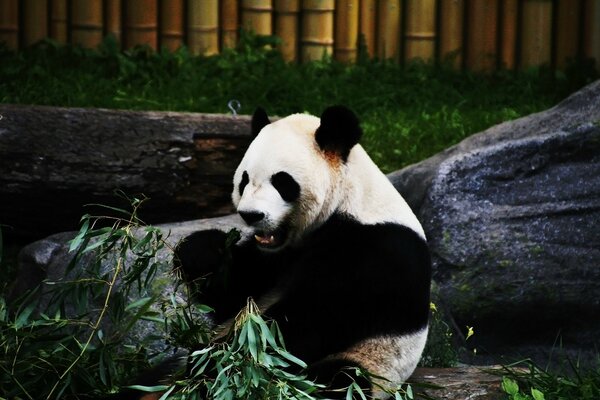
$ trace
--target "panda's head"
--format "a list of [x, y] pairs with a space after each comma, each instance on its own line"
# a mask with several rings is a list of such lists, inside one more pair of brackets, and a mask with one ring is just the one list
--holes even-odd
[[276, 251], [301, 241], [305, 235], [324, 223], [336, 209], [344, 194], [342, 183], [344, 166], [352, 149], [358, 142], [362, 133], [356, 116], [348, 109], [342, 106], [334, 106], [326, 109], [320, 118], [304, 114], [295, 114], [271, 123], [264, 110], [258, 109], [252, 117], [252, 132], [255, 137], [234, 174], [233, 204], [246, 223], [254, 229], [256, 243], [259, 248], [266, 251]]

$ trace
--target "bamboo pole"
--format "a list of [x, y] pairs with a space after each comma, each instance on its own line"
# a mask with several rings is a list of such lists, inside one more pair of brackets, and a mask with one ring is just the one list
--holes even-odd
[[188, 47], [193, 54], [199, 54], [208, 56], [216, 54], [219, 50], [218, 41], [218, 0], [189, 0], [188, 19]]
[[589, 16], [594, 23], [590, 25], [591, 30], [590, 41], [590, 48], [585, 49], [587, 57], [590, 57], [595, 59], [597, 69], [600, 69], [600, 0], [588, 0], [590, 4]]
[[538, 66], [550, 62], [551, 52], [551, 34], [552, 2], [549, 0], [523, 0], [523, 7], [522, 30], [522, 47], [521, 58], [523, 67]]
[[361, 35], [369, 57], [374, 57], [376, 53], [376, 40], [377, 36], [376, 31], [376, 0], [360, 0], [360, 35]]
[[67, 34], [67, 0], [53, 0], [51, 4], [50, 29], [50, 37], [54, 40], [60, 43], [66, 43], [68, 35]]
[[464, 23], [463, 19], [465, 3], [464, 0], [440, 0], [440, 35], [439, 40], [440, 58], [445, 61], [450, 62], [454, 67], [458, 67], [462, 64], [462, 60], [464, 55], [463, 32], [463, 27]]
[[272, 35], [272, 0], [242, 0], [241, 10], [242, 22], [242, 28], [252, 31], [259, 35]]
[[107, 24], [106, 29], [107, 34], [114, 36], [117, 41], [121, 42], [122, 38], [122, 28], [121, 24], [122, 18], [121, 4], [121, 0], [105, 0], [106, 24]]
[[425, 60], [430, 60], [434, 58], [435, 42], [436, 38], [435, 29], [436, 0], [405, 0], [407, 4], [405, 59], [412, 59], [419, 58]]
[[0, 43], [4, 42], [9, 49], [17, 49], [19, 45], [19, 13], [18, 0], [2, 0], [0, 3]]
[[594, 58], [596, 63], [596, 69], [600, 69], [600, 0], [585, 0], [584, 7], [585, 7], [584, 27], [584, 31], [583, 56], [585, 57]]
[[474, 70], [490, 70], [495, 69], [498, 49], [496, 47], [497, 39], [497, 22], [498, 0], [472, 0], [467, 3], [469, 7], [467, 25], [469, 28], [467, 41], [466, 64], [469, 69]]
[[574, 59], [577, 54], [578, 46], [578, 25], [585, 22], [579, 20], [579, 9], [581, 5], [581, 0], [558, 0], [557, 9], [554, 10], [557, 20], [556, 53], [556, 62], [558, 68], [564, 68], [568, 59]]
[[378, 23], [377, 43], [378, 55], [381, 59], [392, 59], [397, 62], [399, 61], [399, 56], [401, 24], [401, 7], [400, 0], [391, 0], [387, 1], [380, 1], [378, 4]]
[[233, 48], [237, 45], [239, 26], [238, 0], [222, 0], [221, 23], [221, 42], [223, 48]]
[[275, 34], [281, 38], [282, 42], [279, 48], [285, 61], [293, 61], [297, 60], [298, 50], [298, 30], [299, 22], [300, 0], [275, 0]]
[[509, 69], [514, 69], [516, 66], [516, 42], [518, 6], [518, 0], [504, 0], [501, 31], [502, 33], [501, 39], [500, 60], [503, 67]]
[[302, 7], [303, 14], [302, 25], [302, 44], [301, 49], [302, 57], [302, 61], [308, 61], [321, 59], [325, 54], [331, 55], [333, 48], [333, 29], [335, 5], [335, 0], [302, 0]]
[[139, 45], [148, 45], [152, 48], [156, 50], [158, 33], [157, 30], [158, 26], [157, 21], [157, 0], [128, 0], [124, 2], [125, 6], [124, 12], [125, 12], [124, 40], [125, 48], [130, 48]]
[[336, 47], [334, 53], [336, 59], [343, 62], [352, 62], [356, 60], [357, 54], [358, 37], [359, 15], [359, 0], [337, 0], [335, 7], [336, 11], [335, 36], [334, 42]]
[[47, 0], [23, 0], [23, 42], [24, 46], [29, 46], [45, 38], [48, 33], [47, 15], [48, 11], [48, 5]]
[[103, 36], [103, 8], [102, 0], [71, 0], [71, 40], [73, 44], [80, 45], [89, 48], [95, 48], [101, 43]]
[[160, 33], [160, 46], [172, 52], [183, 46], [184, 36], [184, 28], [183, 24], [184, 12], [184, 4], [183, 0], [171, 0], [160, 2]]

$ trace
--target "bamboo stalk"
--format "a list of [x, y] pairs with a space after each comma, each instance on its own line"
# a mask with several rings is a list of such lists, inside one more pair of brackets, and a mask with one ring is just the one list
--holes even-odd
[[516, 48], [515, 48], [517, 37], [516, 39], [517, 26], [518, 4], [518, 0], [504, 0], [501, 31], [502, 33], [500, 61], [503, 67], [509, 69], [514, 69], [516, 66]]
[[0, 43], [4, 42], [9, 49], [17, 49], [19, 44], [19, 13], [18, 0], [2, 0], [0, 3]]
[[358, 37], [359, 15], [359, 0], [337, 0], [336, 5], [335, 44], [335, 58], [340, 61], [345, 62], [351, 62], [356, 60], [357, 54]]
[[377, 42], [378, 56], [382, 59], [392, 59], [397, 62], [399, 61], [400, 48], [401, 16], [401, 7], [400, 0], [391, 0], [387, 1], [379, 1], [378, 16], [379, 23], [377, 37]]
[[47, 0], [23, 0], [23, 42], [24, 46], [29, 46], [43, 39], [47, 36], [48, 30], [47, 17], [48, 7]]
[[555, 46], [556, 46], [556, 62], [558, 68], [564, 68], [568, 59], [574, 59], [577, 54], [578, 46], [578, 25], [585, 22], [579, 20], [579, 8], [581, 5], [581, 0], [559, 0], [555, 12], [557, 19], [557, 34]]
[[298, 49], [298, 30], [299, 22], [300, 0], [275, 0], [275, 34], [281, 38], [282, 42], [279, 48], [285, 61], [294, 61], [297, 59]]
[[103, 9], [102, 0], [71, 0], [71, 40], [73, 44], [80, 45], [89, 48], [94, 48], [101, 43], [103, 35]]
[[159, 15], [161, 20], [160, 29], [160, 45], [170, 51], [174, 51], [182, 46], [184, 38], [184, 28], [183, 24], [184, 12], [184, 4], [183, 0], [170, 0], [160, 2], [160, 13]]
[[272, 0], [242, 0], [241, 10], [242, 24], [242, 28], [250, 30], [259, 35], [272, 35]]
[[302, 57], [302, 61], [308, 61], [321, 59], [325, 54], [330, 55], [333, 50], [333, 29], [335, 5], [335, 0], [303, 0], [302, 3], [303, 16], [302, 21], [302, 44], [301, 49]]
[[53, 0], [51, 4], [50, 29], [50, 37], [54, 40], [60, 43], [67, 43], [67, 0]]
[[224, 48], [233, 48], [237, 45], [239, 25], [238, 0], [222, 0], [221, 23], [221, 43]]
[[538, 66], [550, 62], [551, 50], [551, 34], [552, 2], [549, 0], [523, 0], [523, 7], [522, 30], [522, 47], [521, 58], [523, 67]]
[[454, 67], [458, 67], [462, 64], [462, 60], [464, 55], [463, 32], [463, 27], [464, 23], [463, 19], [465, 3], [464, 0], [440, 0], [440, 35], [439, 39], [440, 57], [441, 59], [451, 63]]
[[107, 34], [113, 36], [120, 42], [122, 39], [122, 31], [121, 20], [122, 22], [121, 0], [105, 0], [106, 24], [107, 24], [106, 29]]
[[419, 58], [425, 60], [429, 60], [433, 59], [434, 55], [436, 35], [435, 32], [435, 24], [436, 0], [405, 0], [407, 3], [407, 8], [405, 56], [406, 59], [412, 59]]
[[189, 0], [188, 19], [188, 46], [192, 54], [213, 55], [219, 52], [218, 40], [218, 4], [217, 0]]
[[376, 0], [360, 0], [360, 15], [359, 28], [367, 53], [370, 57], [374, 57], [376, 53]]
[[495, 69], [498, 50], [496, 45], [497, 41], [497, 20], [498, 0], [472, 0], [468, 2], [468, 18], [467, 23], [469, 28], [467, 42], [466, 64], [469, 69], [476, 70], [490, 70]]
[[600, 69], [600, 0], [585, 0], [584, 7], [585, 5], [584, 35], [583, 52], [584, 52], [583, 56], [595, 59], [596, 64], [596, 69]]
[[156, 50], [158, 33], [157, 30], [158, 26], [157, 21], [157, 0], [128, 0], [124, 2], [125, 6], [124, 12], [125, 12], [124, 40], [125, 48], [130, 48], [139, 45], [148, 45], [152, 48]]

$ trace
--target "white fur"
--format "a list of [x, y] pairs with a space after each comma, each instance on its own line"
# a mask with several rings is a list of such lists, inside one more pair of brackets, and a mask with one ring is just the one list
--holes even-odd
[[[406, 226], [425, 238], [424, 232], [412, 210], [386, 177], [378, 168], [359, 144], [352, 148], [346, 163], [329, 159], [319, 148], [314, 138], [315, 132], [321, 122], [318, 117], [302, 114], [294, 114], [265, 126], [249, 147], [234, 176], [233, 202], [238, 211], [253, 211], [265, 213], [265, 218], [255, 228], [270, 232], [285, 222], [292, 228], [288, 241], [292, 244], [300, 242], [305, 235], [321, 225], [336, 211], [347, 214], [366, 224], [393, 222]], [[270, 183], [271, 175], [284, 170], [300, 184], [300, 199], [292, 204], [285, 202]], [[250, 180], [241, 197], [238, 189], [244, 170], [248, 173]]]
[[392, 336], [385, 336], [370, 338], [358, 343], [342, 353], [330, 356], [331, 357], [347, 359], [360, 365], [371, 373], [384, 379], [374, 379], [373, 398], [382, 399], [390, 397], [381, 387], [394, 390], [408, 379], [415, 370], [426, 343], [428, 328], [426, 327], [419, 331], [411, 334]]

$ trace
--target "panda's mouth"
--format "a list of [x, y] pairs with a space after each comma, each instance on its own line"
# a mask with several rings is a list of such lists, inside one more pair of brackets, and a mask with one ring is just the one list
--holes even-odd
[[283, 246], [287, 238], [287, 232], [283, 229], [279, 229], [269, 232], [259, 231], [254, 234], [254, 238], [258, 246], [262, 248], [272, 250], [277, 249]]

